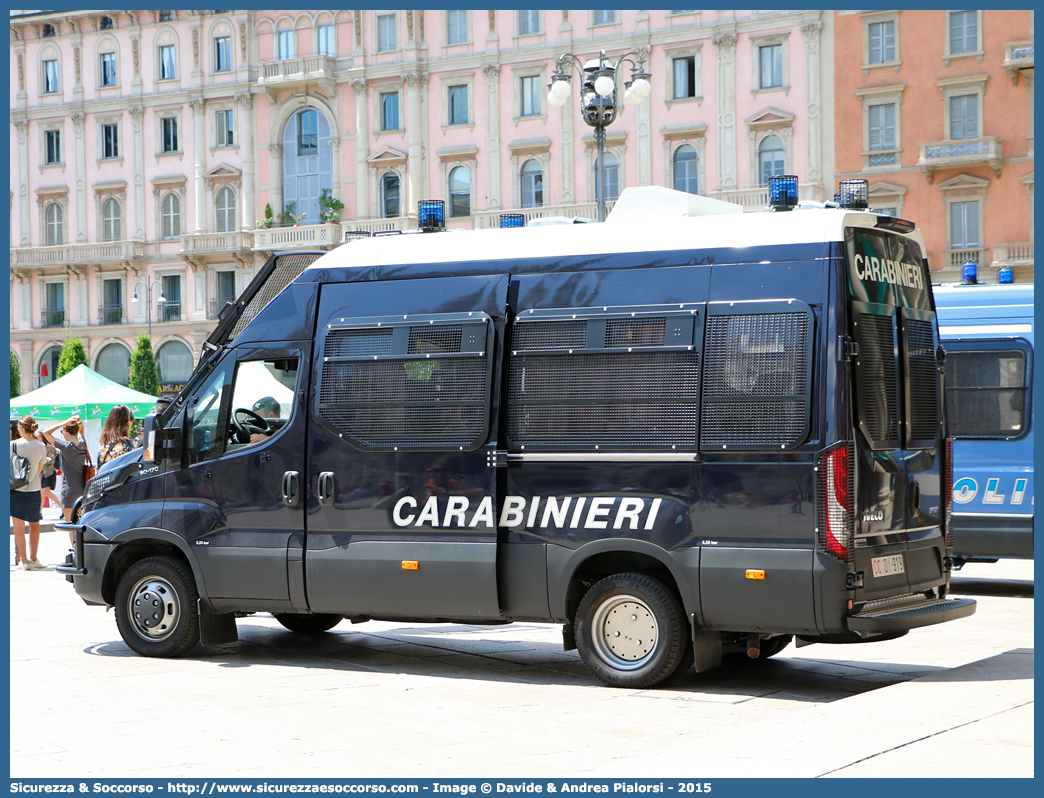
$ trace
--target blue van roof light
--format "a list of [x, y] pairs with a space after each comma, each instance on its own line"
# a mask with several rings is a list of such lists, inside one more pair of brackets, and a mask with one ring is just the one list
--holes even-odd
[[418, 222], [420, 229], [426, 232], [436, 231], [445, 229], [445, 203], [441, 200], [420, 200], [418, 203]]
[[524, 214], [518, 213], [501, 213], [499, 217], [499, 228], [520, 228], [525, 227], [525, 218]]
[[974, 285], [978, 283], [977, 278], [977, 264], [969, 261], [962, 266], [962, 284], [967, 285]]
[[785, 211], [793, 209], [798, 203], [798, 178], [794, 175], [778, 175], [769, 178], [769, 186], [770, 204], [776, 211]]
[[1014, 282], [1013, 271], [1010, 267], [1003, 267], [998, 270], [998, 284], [1011, 284]]

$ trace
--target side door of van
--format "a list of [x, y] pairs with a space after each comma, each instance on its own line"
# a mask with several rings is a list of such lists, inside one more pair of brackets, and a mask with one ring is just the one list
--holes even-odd
[[181, 467], [167, 472], [168, 487], [163, 518], [164, 527], [184, 537], [200, 563], [205, 591], [218, 611], [247, 610], [292, 611], [286, 571], [289, 541], [304, 533], [304, 506], [300, 499], [301, 480], [305, 459], [306, 408], [301, 400], [307, 381], [309, 341], [296, 345], [242, 347], [229, 352], [188, 398], [182, 416], [184, 449]]
[[508, 281], [506, 277], [462, 277], [327, 284], [321, 290], [310, 402], [307, 533], [304, 569], [310, 610], [359, 617], [418, 619], [500, 619], [497, 585], [496, 458], [499, 373], [494, 367], [503, 340]]

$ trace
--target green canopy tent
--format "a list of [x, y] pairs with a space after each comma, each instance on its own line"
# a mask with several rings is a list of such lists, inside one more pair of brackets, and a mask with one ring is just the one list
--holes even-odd
[[34, 391], [10, 400], [10, 419], [16, 419], [30, 414], [45, 428], [74, 414], [79, 414], [84, 421], [97, 420], [104, 422], [112, 408], [117, 405], [127, 405], [138, 420], [154, 410], [156, 397], [121, 385], [97, 373], [85, 365], [80, 365], [64, 376]]

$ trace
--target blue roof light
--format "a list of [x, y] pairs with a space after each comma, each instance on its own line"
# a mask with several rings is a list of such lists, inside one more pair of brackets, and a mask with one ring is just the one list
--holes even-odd
[[441, 200], [422, 200], [418, 202], [418, 222], [419, 226], [422, 230], [427, 232], [441, 230], [445, 229], [445, 203]]
[[969, 285], [973, 285], [977, 284], [977, 265], [973, 262], [967, 262], [962, 267], [962, 284]]
[[769, 182], [770, 205], [776, 210], [789, 210], [798, 205], [798, 178], [794, 175], [779, 175], [770, 177]]
[[1014, 281], [1012, 268], [1006, 267], [1001, 267], [998, 272], [998, 282], [1001, 284], [1012, 284]]
[[844, 208], [859, 210], [866, 210], [869, 206], [869, 185], [867, 179], [847, 179], [839, 181], [839, 205]]
[[525, 227], [525, 218], [524, 214], [518, 213], [501, 213], [499, 219], [499, 224], [500, 228], [520, 228]]

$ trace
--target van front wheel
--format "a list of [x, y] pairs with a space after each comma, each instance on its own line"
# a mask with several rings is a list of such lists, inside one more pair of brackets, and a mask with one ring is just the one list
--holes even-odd
[[586, 666], [599, 680], [612, 687], [648, 688], [669, 678], [685, 660], [686, 647], [691, 645], [681, 602], [671, 589], [657, 579], [639, 573], [627, 573], [604, 578], [589, 589], [580, 603], [575, 620], [575, 633], [578, 650]]
[[198, 596], [192, 575], [187, 565], [173, 557], [157, 556], [140, 560], [130, 567], [120, 580], [115, 597], [115, 615], [118, 628], [123, 639], [130, 648], [140, 655], [151, 657], [177, 657], [189, 651], [199, 640]]
[[286, 614], [280, 613], [274, 615], [275, 619], [287, 629], [295, 633], [308, 634], [319, 634], [330, 630], [343, 620], [343, 616], [332, 614]]

